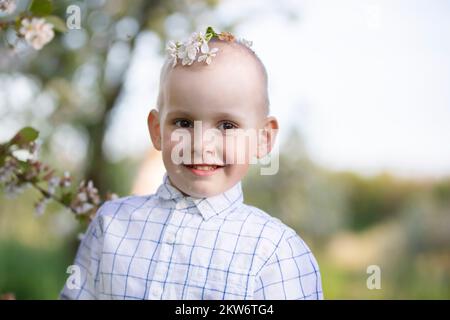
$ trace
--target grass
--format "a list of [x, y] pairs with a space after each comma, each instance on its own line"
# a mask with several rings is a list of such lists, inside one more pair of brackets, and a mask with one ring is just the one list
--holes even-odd
[[59, 293], [63, 286], [68, 274], [65, 273], [68, 265], [70, 265], [73, 258], [71, 250], [64, 247], [59, 247], [52, 249], [45, 249], [30, 247], [15, 241], [4, 241], [0, 243], [0, 293], [13, 292], [17, 299], [57, 299]]

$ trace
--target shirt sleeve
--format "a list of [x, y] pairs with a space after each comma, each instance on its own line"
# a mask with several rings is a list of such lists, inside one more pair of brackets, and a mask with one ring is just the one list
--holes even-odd
[[263, 300], [269, 299], [278, 300], [313, 299], [323, 299], [323, 295], [320, 272], [317, 262], [308, 246], [304, 242], [296, 233], [287, 236], [283, 236], [274, 252], [257, 275], [254, 295], [254, 299]]
[[74, 264], [68, 268], [67, 272], [70, 273], [62, 290], [59, 298], [62, 300], [75, 300], [98, 299], [99, 270], [103, 241], [103, 232], [100, 224], [101, 212], [104, 209], [105, 203], [97, 212], [94, 218], [89, 225], [78, 248]]

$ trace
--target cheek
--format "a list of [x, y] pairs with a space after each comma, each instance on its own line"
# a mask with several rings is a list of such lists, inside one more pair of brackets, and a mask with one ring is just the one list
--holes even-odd
[[236, 183], [237, 182], [243, 178], [247, 173], [249, 168], [249, 164], [237, 164], [230, 166], [226, 166], [224, 172], [227, 177], [231, 183], [232, 184]]
[[189, 150], [191, 143], [192, 139], [191, 134], [181, 131], [177, 131], [174, 129], [167, 128], [163, 130], [162, 141], [162, 148], [163, 156], [167, 158], [171, 156], [172, 152], [178, 152], [178, 156], [183, 156], [183, 150]]
[[240, 137], [241, 138], [235, 137], [228, 137], [224, 139], [224, 158], [226, 163], [231, 164], [248, 164], [251, 160], [257, 149], [256, 138]]

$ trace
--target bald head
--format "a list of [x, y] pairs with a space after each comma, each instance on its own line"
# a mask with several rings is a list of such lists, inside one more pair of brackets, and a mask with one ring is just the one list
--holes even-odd
[[[222, 96], [235, 96], [237, 99], [242, 98], [252, 99], [252, 103], [257, 104], [262, 114], [267, 117], [269, 110], [268, 83], [267, 71], [259, 58], [251, 49], [240, 43], [236, 42], [229, 42], [214, 38], [209, 41], [209, 47], [219, 49], [216, 56], [212, 58], [210, 65], [200, 62], [195, 61], [192, 65], [183, 66], [179, 61], [173, 69], [170, 59], [166, 60], [161, 71], [159, 92], [157, 104], [158, 109], [162, 109], [167, 102], [167, 96], [169, 91], [187, 89], [181, 84], [192, 81], [192, 75], [195, 75], [195, 80], [200, 82], [207, 91]], [[195, 91], [195, 86], [190, 88]], [[195, 92], [199, 93], [198, 89]]]

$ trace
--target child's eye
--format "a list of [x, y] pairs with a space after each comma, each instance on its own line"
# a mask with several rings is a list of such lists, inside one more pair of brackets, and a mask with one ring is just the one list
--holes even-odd
[[175, 120], [174, 123], [177, 126], [183, 128], [189, 128], [193, 127], [193, 125], [191, 121], [184, 119], [177, 119], [179, 120]]
[[221, 130], [226, 130], [235, 129], [237, 128], [237, 124], [236, 126], [235, 124], [231, 122], [225, 121], [220, 124], [218, 128]]

